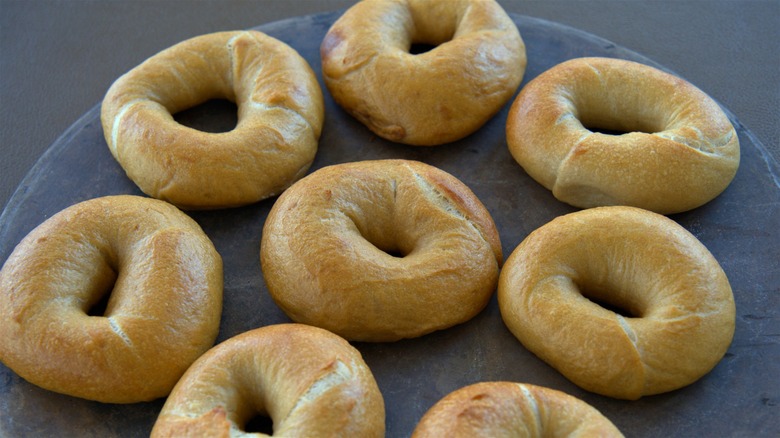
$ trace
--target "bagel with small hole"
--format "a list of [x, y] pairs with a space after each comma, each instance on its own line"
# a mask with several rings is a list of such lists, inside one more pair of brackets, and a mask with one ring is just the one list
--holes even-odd
[[728, 279], [716, 259], [700, 241], [684, 228], [667, 217], [642, 209], [618, 206], [588, 209], [559, 217], [532, 232], [510, 255], [501, 273], [498, 288], [498, 303], [504, 323], [525, 347], [583, 389], [615, 398], [634, 400], [644, 396], [672, 391], [695, 382], [713, 369], [725, 354], [733, 338], [735, 327], [735, 303]]
[[427, 411], [414, 430], [411, 438], [509, 437], [528, 438], [589, 436], [623, 438], [622, 434], [613, 423], [592, 406], [581, 400], [560, 391], [535, 385], [509, 382], [481, 382], [455, 390], [440, 400]]
[[611, 205], [628, 205], [667, 214], [690, 210], [708, 202], [725, 190], [735, 176], [740, 160], [740, 151], [737, 133], [725, 113], [713, 99], [687, 81], [646, 65], [626, 60], [590, 57], [574, 59], [558, 64], [530, 81], [521, 91], [510, 108], [506, 129], [508, 147], [513, 157], [532, 178], [551, 191], [557, 199], [577, 207], [586, 208]]
[[[123, 75], [112, 84], [102, 102], [101, 119], [105, 139], [111, 152], [130, 178], [144, 193], [186, 209], [209, 209], [233, 207], [253, 203], [278, 194], [306, 173], [315, 156], [323, 123], [324, 113], [321, 89], [308, 63], [292, 48], [282, 42], [257, 31], [214, 32], [192, 38], [165, 49]], [[237, 103], [238, 121], [234, 130], [218, 133], [203, 132], [177, 123], [172, 115], [213, 99], [226, 99]]]
[[235, 336], [214, 347], [196, 361], [177, 384], [162, 409], [151, 433], [152, 438], [175, 437], [212, 437], [243, 436], [247, 422], [257, 415], [269, 416], [273, 422], [273, 436], [304, 437], [335, 436], [377, 438], [384, 437], [385, 425], [384, 401], [371, 372], [356, 349], [340, 337], [319, 328], [298, 324], [280, 324], [255, 329]]
[[469, 320], [484, 308], [495, 290], [502, 254], [498, 232], [489, 213], [469, 188], [450, 174], [421, 162], [405, 160], [373, 160], [334, 165], [319, 169], [296, 183], [278, 198], [264, 224], [261, 245], [262, 272], [271, 297], [295, 321], [325, 328], [349, 340], [381, 342], [416, 337]]
[[[223, 293], [222, 260], [213, 245], [196, 222], [171, 205], [162, 201], [134, 196], [120, 195], [89, 200], [71, 206], [54, 215], [33, 230], [17, 245], [0, 272], [0, 360], [27, 381], [49, 390], [77, 397], [109, 403], [133, 403], [165, 397], [190, 364], [213, 345], [219, 329]], [[93, 309], [107, 299], [105, 310], [95, 314]]]
[[[375, 134], [390, 141], [419, 146], [433, 146], [458, 140], [476, 131], [498, 112], [513, 96], [522, 79], [526, 65], [525, 47], [516, 25], [495, 0], [364, 0], [350, 7], [330, 28], [321, 44], [322, 73], [325, 84], [336, 102]], [[431, 45], [436, 47], [422, 53], [410, 53], [415, 45]]]

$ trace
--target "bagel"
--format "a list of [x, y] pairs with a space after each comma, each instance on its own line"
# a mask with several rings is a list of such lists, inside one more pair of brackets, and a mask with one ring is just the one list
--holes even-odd
[[501, 273], [498, 288], [498, 304], [505, 324], [524, 346], [583, 389], [611, 397], [630, 400], [674, 390], [693, 383], [714, 368], [727, 351], [735, 330], [735, 303], [726, 274], [706, 247], [679, 224], [661, 215], [637, 208], [616, 206], [584, 210], [559, 217], [531, 233], [510, 255]]
[[[420, 146], [432, 146], [458, 140], [478, 130], [510, 100], [522, 80], [526, 65], [525, 45], [516, 26], [499, 4], [493, 0], [364, 0], [350, 7], [330, 28], [321, 44], [322, 73], [325, 84], [337, 104], [379, 136], [394, 142]], [[437, 46], [431, 50], [417, 55], [409, 51], [416, 44]]]
[[[24, 379], [45, 389], [77, 397], [109, 403], [132, 403], [164, 397], [192, 362], [214, 344], [219, 328], [223, 291], [221, 258], [198, 224], [171, 205], [158, 200], [122, 195], [94, 199], [75, 204], [54, 215], [33, 230], [17, 245], [0, 272], [0, 360]], [[108, 298], [104, 313], [93, 311]]]
[[534, 385], [509, 382], [481, 382], [461, 388], [445, 396], [426, 412], [414, 430], [411, 438], [458, 437], [572, 437], [577, 436], [624, 437], [615, 425], [595, 408], [583, 401], [560, 391]]
[[[510, 108], [506, 129], [508, 147], [513, 157], [532, 178], [551, 191], [558, 200], [580, 208], [614, 205], [628, 205], [667, 214], [689, 210], [705, 204], [725, 190], [735, 176], [740, 160], [738, 136], [728, 118], [715, 101], [690, 83], [652, 67], [631, 61], [603, 58], [577, 58], [556, 65], [525, 85]], [[613, 135], [598, 130], [618, 131]]]
[[[102, 102], [101, 119], [105, 139], [112, 154], [128, 175], [144, 193], [186, 209], [210, 209], [232, 207], [253, 203], [277, 194], [306, 173], [315, 156], [324, 118], [322, 93], [311, 67], [296, 51], [282, 42], [257, 31], [215, 32], [192, 38], [161, 51], [119, 78], [112, 84]], [[171, 115], [214, 99], [226, 99], [237, 103], [239, 121], [232, 131], [219, 133], [204, 132], [177, 123]]]
[[294, 321], [322, 327], [350, 340], [380, 342], [416, 337], [469, 320], [485, 307], [495, 288], [502, 256], [499, 236], [489, 212], [463, 183], [440, 169], [419, 162], [403, 160], [376, 160], [333, 165], [316, 171], [299, 181], [279, 197], [266, 218], [261, 243], [262, 272], [271, 297]]
[[241, 436], [247, 422], [258, 414], [270, 416], [273, 421], [273, 436], [306, 437], [334, 436], [355, 437], [384, 437], [385, 415], [383, 399], [371, 372], [356, 349], [334, 334], [318, 328], [299, 324], [281, 324], [252, 330], [236, 336], [214, 347], [195, 362], [172, 391], [161, 411], [151, 433], [152, 438], [189, 436], [196, 437], [207, 436], [214, 437]]

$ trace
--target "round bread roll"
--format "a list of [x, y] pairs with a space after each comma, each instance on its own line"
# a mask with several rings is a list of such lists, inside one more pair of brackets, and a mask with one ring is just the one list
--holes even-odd
[[508, 437], [525, 438], [560, 437], [624, 437], [614, 424], [596, 409], [583, 401], [559, 391], [534, 385], [509, 382], [480, 382], [457, 390], [444, 397], [426, 412], [412, 434], [412, 438], [435, 438]]
[[469, 320], [484, 308], [495, 290], [502, 254], [498, 232], [488, 212], [472, 192], [461, 181], [439, 169], [419, 162], [402, 160], [377, 160], [334, 165], [316, 171], [295, 184], [278, 198], [264, 224], [261, 246], [262, 271], [271, 297], [294, 321], [322, 327], [350, 340], [381, 342], [416, 337]]
[[[312, 69], [296, 51], [282, 42], [256, 31], [236, 31], [202, 35], [177, 44], [151, 57], [118, 79], [109, 89], [102, 103], [101, 118], [105, 138], [114, 157], [143, 192], [186, 209], [208, 209], [238, 206], [255, 202], [279, 193], [306, 173], [315, 156], [324, 116], [321, 90]], [[203, 132], [177, 123], [171, 115], [213, 99], [225, 99], [235, 102], [238, 108], [238, 121], [234, 130], [220, 133]]]
[[[476, 131], [498, 112], [512, 96], [521, 82], [526, 66], [525, 46], [515, 24], [495, 0], [363, 0], [350, 8], [330, 28], [321, 45], [323, 79], [334, 99], [340, 106], [379, 136], [394, 142], [423, 146], [437, 145], [458, 140]], [[409, 53], [415, 44], [437, 46], [426, 52], [417, 54]]]
[[384, 401], [372, 374], [358, 351], [343, 339], [325, 330], [300, 324], [281, 324], [252, 330], [236, 336], [214, 347], [195, 362], [178, 383], [167, 400], [152, 430], [151, 437], [215, 437], [242, 436], [246, 423], [258, 414], [269, 416], [273, 422], [273, 436], [290, 437], [384, 437], [385, 425]]
[[[223, 285], [221, 258], [198, 224], [171, 205], [158, 200], [124, 195], [93, 199], [76, 204], [54, 215], [29, 233], [14, 250], [0, 272], [0, 360], [25, 380], [51, 391], [108, 403], [129, 403], [152, 400], [166, 395], [193, 361], [212, 346], [217, 336], [221, 314]], [[103, 313], [94, 310], [107, 300]]]
[[[531, 177], [551, 191], [558, 200], [583, 208], [612, 205], [629, 205], [667, 214], [693, 209], [715, 198], [729, 185], [736, 173], [740, 159], [739, 138], [728, 118], [715, 101], [686, 81], [646, 65], [624, 60], [601, 58], [579, 58], [562, 63], [536, 77], [523, 88], [511, 107], [506, 128], [508, 146], [513, 157]], [[593, 131], [600, 130], [618, 131], [615, 135]]]
[[524, 346], [576, 384], [589, 391], [620, 399], [633, 399], [674, 390], [692, 383], [710, 371], [726, 353], [735, 330], [735, 305], [727, 276], [707, 248], [679, 224], [661, 215], [633, 207], [602, 207], [572, 213], [555, 219], [531, 233], [510, 255], [501, 274], [498, 287], [498, 301], [503, 321]]

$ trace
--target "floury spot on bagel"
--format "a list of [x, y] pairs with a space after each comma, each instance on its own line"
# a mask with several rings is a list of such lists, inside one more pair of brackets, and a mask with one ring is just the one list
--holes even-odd
[[[495, 0], [363, 0], [350, 8], [332, 25], [321, 44], [322, 73], [326, 85], [336, 102], [378, 136], [394, 142], [422, 146], [440, 145], [463, 138], [479, 129], [511, 99], [522, 79], [526, 65], [526, 55], [524, 43], [515, 24]], [[409, 53], [415, 43], [436, 46], [432, 50], [417, 54]]]
[[[144, 193], [186, 209], [217, 209], [250, 204], [278, 194], [306, 173], [316, 154], [324, 118], [322, 93], [314, 73], [306, 61], [293, 49], [282, 42], [257, 31], [235, 31], [201, 35], [179, 43], [156, 54], [115, 81], [102, 101], [101, 118], [104, 135], [110, 151], [128, 175]], [[204, 132], [177, 123], [171, 115], [212, 99], [225, 99], [235, 102], [238, 108], [238, 121], [234, 130], [221, 133]]]

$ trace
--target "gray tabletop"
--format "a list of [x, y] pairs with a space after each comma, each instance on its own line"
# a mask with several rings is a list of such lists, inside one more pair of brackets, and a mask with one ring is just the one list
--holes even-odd
[[[4, 156], [0, 164], [0, 195], [4, 206], [24, 176], [52, 142], [83, 115], [98, 104], [113, 80], [156, 52], [189, 37], [219, 30], [242, 29], [290, 17], [341, 9], [354, 3], [346, 0], [199, 1], [60, 1], [0, 0], [0, 147]], [[731, 112], [771, 154], [774, 161], [780, 157], [780, 120], [777, 114], [780, 98], [780, 32], [777, 25], [780, 9], [779, 1], [529, 1], [503, 0], [502, 4], [509, 12], [565, 24], [611, 41], [645, 56], [688, 80], [712, 96]], [[766, 397], [766, 406], [776, 406], [777, 398], [773, 395]], [[768, 285], [767, 290], [778, 291], [780, 284]]]

